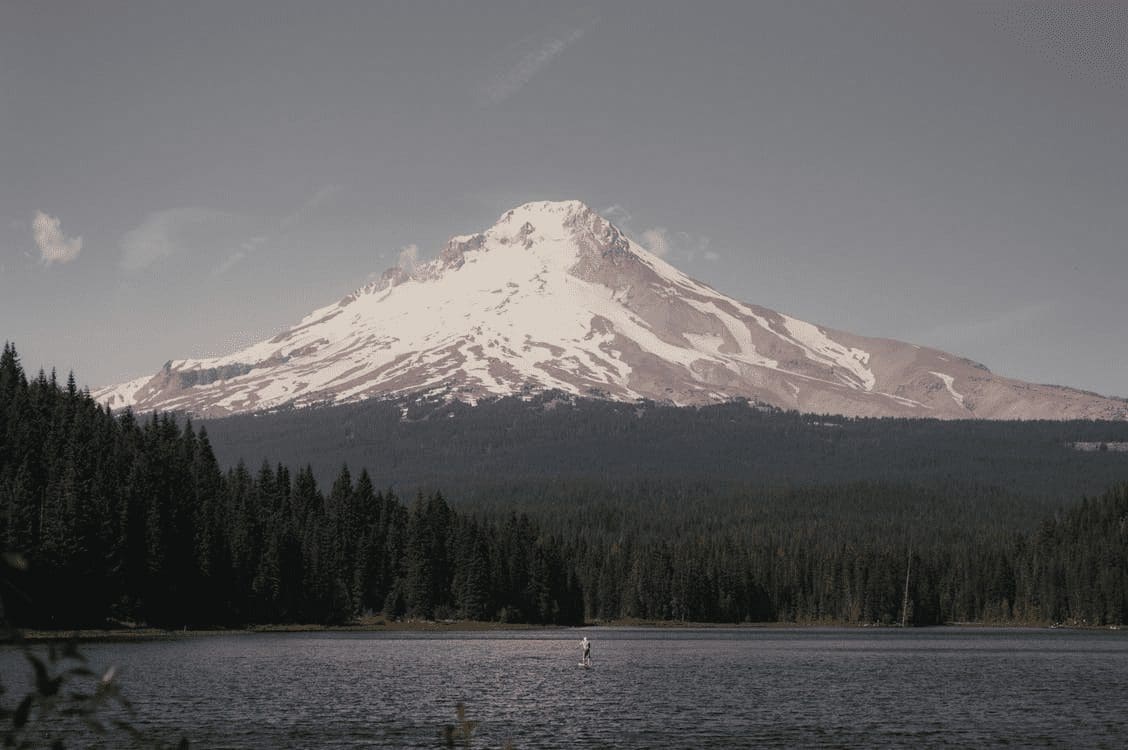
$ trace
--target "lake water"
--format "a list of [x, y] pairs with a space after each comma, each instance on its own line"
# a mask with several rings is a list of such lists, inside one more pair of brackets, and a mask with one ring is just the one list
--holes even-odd
[[[136, 707], [136, 726], [167, 742], [186, 735], [196, 748], [289, 748], [438, 747], [442, 725], [455, 723], [455, 704], [464, 703], [469, 717], [480, 722], [472, 746], [497, 748], [510, 740], [517, 748], [792, 747], [1128, 747], [1128, 632], [946, 628], [915, 630], [817, 629], [584, 629], [474, 633], [313, 633], [201, 636], [170, 640], [85, 645], [83, 649], [95, 666], [117, 665], [123, 688]], [[585, 634], [592, 640], [593, 669], [579, 669], [579, 639]], [[9, 648], [0, 653], [6, 685], [17, 671], [16, 654]]]

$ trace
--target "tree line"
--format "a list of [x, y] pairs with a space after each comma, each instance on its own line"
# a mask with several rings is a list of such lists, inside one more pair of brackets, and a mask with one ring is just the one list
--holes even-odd
[[1077, 450], [1075, 444], [1128, 443], [1128, 421], [1020, 421], [859, 418], [791, 412], [738, 402], [696, 407], [678, 407], [647, 401], [628, 403], [582, 398], [559, 391], [480, 401], [474, 406], [429, 395], [239, 415], [204, 421], [221, 466], [232, 467], [241, 459], [254, 466], [263, 459], [288, 465], [311, 465], [320, 483], [329, 484], [343, 463], [367, 467], [379, 486], [443, 489], [451, 502], [459, 502], [483, 484], [503, 477], [506, 483], [566, 480], [687, 482], [806, 486], [869, 482], [939, 486], [963, 483], [994, 486], [1035, 500], [1050, 499], [1056, 506], [1102, 490], [1128, 477], [1128, 452]]
[[73, 376], [60, 385], [53, 374], [27, 378], [11, 345], [0, 356], [0, 547], [22, 554], [28, 570], [8, 576], [2, 596], [9, 613], [27, 625], [62, 628], [136, 622], [168, 627], [297, 622], [336, 623], [377, 611], [388, 617], [454, 618], [566, 624], [625, 618], [719, 622], [936, 623], [955, 622], [1122, 624], [1128, 616], [1128, 484], [1056, 512], [1000, 485], [954, 481], [944, 485], [865, 480], [799, 485], [616, 479], [521, 482], [495, 477], [490, 484], [453, 487], [462, 500], [452, 504], [438, 491], [416, 494], [409, 502], [376, 487], [366, 469], [355, 475], [344, 465], [324, 490], [311, 469], [266, 463], [253, 472], [240, 461], [225, 471], [217, 461], [206, 430], [168, 414], [111, 414], [76, 387]]
[[958, 483], [942, 487], [872, 482], [783, 487], [646, 481], [605, 484], [583, 480], [494, 487], [475, 493], [462, 507], [490, 519], [515, 511], [528, 514], [561, 541], [583, 587], [586, 617], [607, 620], [626, 618], [725, 622], [871, 623], [928, 625], [953, 622], [1116, 625], [1128, 621], [1128, 483], [1060, 509], [989, 485]]
[[53, 374], [26, 379], [14, 347], [6, 344], [0, 359], [0, 546], [21, 554], [28, 564], [23, 574], [10, 574], [2, 595], [10, 616], [24, 625], [59, 628], [135, 622], [168, 627], [295, 622], [338, 623], [368, 612], [427, 618], [453, 617], [538, 623], [579, 623], [582, 618], [580, 589], [557, 544], [525, 516], [486, 523], [452, 510], [441, 494], [419, 495], [407, 504], [392, 493], [376, 490], [365, 471], [354, 479], [344, 466], [326, 494], [319, 489], [310, 470], [264, 465], [254, 474], [241, 464], [224, 473], [216, 461], [205, 430], [160, 413], [139, 421], [129, 410], [115, 417], [76, 387], [73, 375], [61, 386]]
[[593, 617], [741, 622], [864, 623], [930, 625], [954, 622], [1031, 624], [1118, 625], [1128, 622], [1128, 485], [1122, 485], [1042, 523], [1033, 534], [995, 534], [942, 540], [921, 539], [915, 544], [901, 536], [883, 537], [877, 533], [846, 535], [817, 521], [790, 528], [763, 528], [752, 534], [733, 533], [641, 539], [631, 534], [606, 546], [592, 546], [575, 537], [567, 548], [583, 582], [586, 611]]

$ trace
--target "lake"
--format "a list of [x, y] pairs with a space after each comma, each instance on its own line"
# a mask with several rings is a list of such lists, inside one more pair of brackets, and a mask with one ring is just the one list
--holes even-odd
[[[183, 734], [198, 748], [293, 748], [436, 747], [442, 726], [455, 723], [455, 705], [464, 702], [469, 718], [480, 722], [472, 746], [497, 748], [510, 740], [517, 748], [790, 747], [980, 747], [1006, 744], [1019, 747], [1123, 747], [1128, 745], [1128, 631], [949, 628], [923, 629], [652, 629], [588, 628], [450, 633], [305, 633], [193, 636], [177, 639], [83, 645], [83, 650], [98, 668], [116, 664], [125, 693], [135, 705], [137, 727], [169, 743]], [[13, 674], [26, 672], [10, 647], [0, 653], [7, 686]], [[593, 669], [578, 668], [582, 635], [592, 640]]]

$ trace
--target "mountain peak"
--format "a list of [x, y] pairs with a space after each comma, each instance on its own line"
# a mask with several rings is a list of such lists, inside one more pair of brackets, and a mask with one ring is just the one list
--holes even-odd
[[467, 262], [467, 255], [479, 251], [495, 253], [516, 252], [534, 252], [552, 260], [552, 265], [570, 267], [592, 254], [631, 253], [630, 242], [617, 228], [580, 200], [529, 202], [511, 209], [502, 214], [492, 227], [476, 234], [451, 237], [434, 260], [422, 263], [402, 262], [385, 270], [378, 279], [343, 300], [350, 301], [365, 292], [377, 292], [411, 281], [433, 281], [449, 271], [457, 271]]
[[496, 224], [521, 223], [528, 222], [538, 226], [542, 224], [554, 225], [566, 223], [569, 219], [578, 215], [594, 213], [592, 209], [579, 200], [563, 200], [559, 201], [535, 201], [522, 204], [503, 213]]
[[526, 246], [537, 241], [566, 239], [596, 219], [604, 221], [596, 212], [579, 200], [529, 202], [506, 211], [485, 234], [494, 237], [504, 244], [519, 243]]
[[151, 377], [98, 391], [95, 396], [114, 408], [182, 410], [206, 416], [424, 392], [466, 400], [552, 390], [629, 401], [641, 398], [684, 404], [700, 404], [739, 398], [802, 411], [851, 415], [959, 418], [1128, 418], [1128, 405], [1067, 389], [1026, 384], [993, 375], [959, 357], [905, 343], [835, 331], [729, 297], [690, 278], [631, 241], [623, 232], [580, 200], [528, 202], [505, 212], [490, 229], [451, 238], [434, 259], [417, 264], [411, 257], [338, 303], [316, 310], [279, 335], [228, 356], [174, 361]]

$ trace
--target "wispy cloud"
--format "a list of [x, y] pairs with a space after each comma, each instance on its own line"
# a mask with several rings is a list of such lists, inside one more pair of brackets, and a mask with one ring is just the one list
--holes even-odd
[[201, 207], [181, 207], [149, 213], [140, 225], [125, 234], [121, 242], [120, 268], [128, 272], [136, 272], [144, 269], [163, 259], [176, 254], [188, 244], [189, 236], [196, 229], [224, 217], [224, 213]]
[[337, 184], [328, 184], [320, 187], [294, 211], [281, 219], [280, 224], [281, 229], [287, 230], [319, 210], [327, 206], [339, 197], [344, 190], [344, 186]]
[[400, 250], [397, 261], [397, 266], [407, 274], [411, 274], [419, 263], [419, 249], [417, 245], [413, 243], [405, 246]]
[[261, 246], [268, 241], [268, 237], [262, 235], [258, 235], [248, 239], [240, 244], [239, 248], [232, 253], [213, 269], [212, 275], [217, 276], [225, 274], [233, 267], [247, 257], [255, 252]]
[[629, 223], [632, 218], [631, 213], [625, 208], [619, 204], [613, 204], [599, 211], [601, 215], [624, 231], [629, 231]]
[[500, 103], [515, 94], [547, 65], [583, 36], [584, 28], [572, 28], [566, 32], [535, 42], [535, 48], [528, 52], [515, 64], [491, 78], [485, 87], [485, 95], [494, 104]]
[[711, 249], [711, 237], [685, 232], [677, 232], [674, 236], [674, 248], [690, 262], [695, 261], [699, 256], [708, 261], [716, 261], [720, 259], [720, 254]]
[[300, 228], [316, 218], [317, 214], [338, 199], [344, 189], [342, 185], [328, 184], [319, 187], [291, 212], [282, 216], [260, 217], [196, 206], [179, 207], [150, 212], [139, 225], [126, 233], [121, 240], [120, 268], [127, 272], [138, 272], [173, 256], [191, 253], [197, 255], [197, 262], [211, 265], [211, 276], [222, 276], [270, 242]]
[[60, 220], [41, 211], [37, 211], [32, 224], [33, 237], [39, 250], [42, 262], [48, 266], [54, 263], [64, 264], [75, 260], [82, 250], [83, 242], [81, 236], [72, 238], [68, 237], [62, 232]]
[[641, 244], [657, 256], [664, 258], [670, 254], [671, 247], [671, 243], [668, 231], [663, 227], [656, 227], [642, 231], [640, 237]]
[[[711, 241], [709, 237], [681, 231], [673, 233], [664, 227], [658, 226], [643, 230], [638, 235], [639, 242], [654, 254], [665, 259], [678, 262], [692, 262], [700, 258], [713, 263], [721, 259], [721, 255], [710, 248]], [[618, 226], [630, 234], [630, 230], [622, 225]]]
[[711, 241], [708, 236], [681, 231], [674, 232], [663, 226], [655, 226], [637, 231], [632, 225], [633, 214], [620, 204], [613, 204], [601, 210], [600, 214], [656, 256], [675, 262], [692, 262], [700, 258], [713, 263], [721, 259], [721, 255], [710, 247]]
[[241, 249], [236, 251], [225, 259], [212, 270], [212, 275], [217, 276], [225, 274], [233, 267], [247, 256], [247, 252]]

